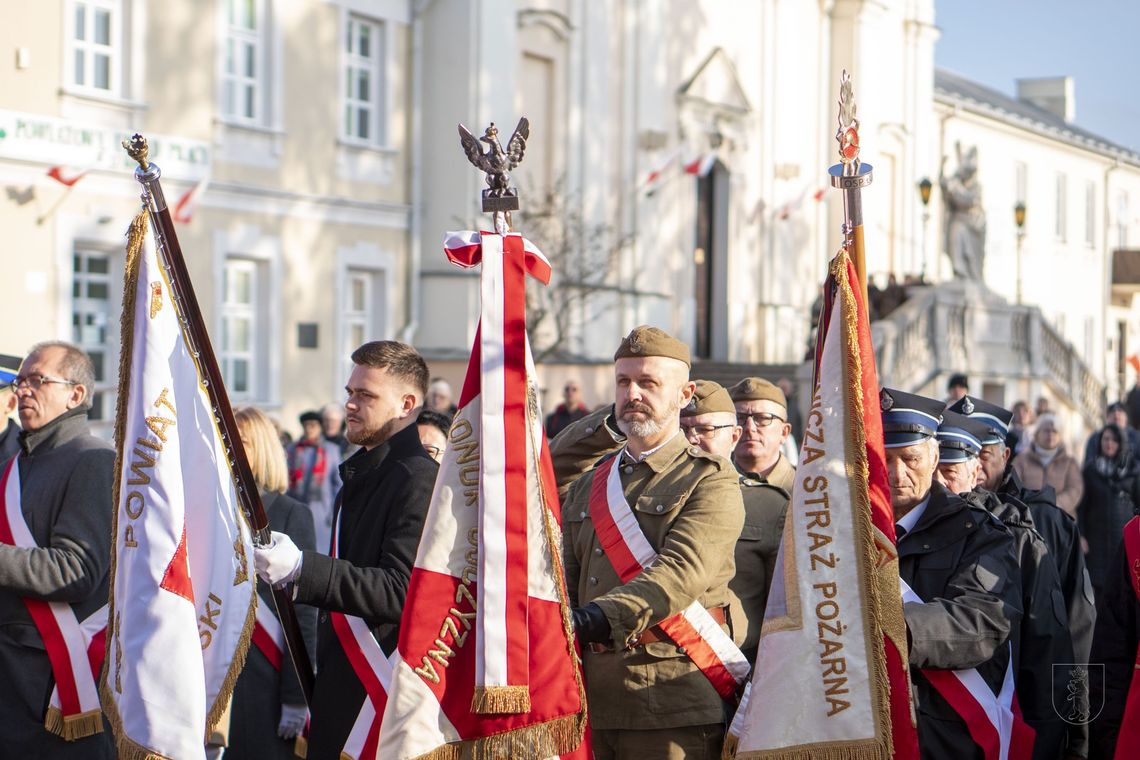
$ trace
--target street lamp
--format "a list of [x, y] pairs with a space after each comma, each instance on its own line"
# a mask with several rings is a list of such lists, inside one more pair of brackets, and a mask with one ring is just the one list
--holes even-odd
[[928, 178], [924, 176], [917, 184], [923, 206], [923, 213], [922, 218], [923, 226], [922, 249], [922, 262], [921, 281], [925, 284], [926, 280], [927, 266], [928, 226], [930, 216], [929, 205], [932, 188], [932, 181]]
[[1022, 244], [1025, 234], [1024, 228], [1026, 217], [1026, 206], [1023, 201], [1019, 201], [1014, 208], [1014, 220], [1017, 228], [1016, 235], [1016, 301], [1019, 306], [1023, 302], [1022, 279]]

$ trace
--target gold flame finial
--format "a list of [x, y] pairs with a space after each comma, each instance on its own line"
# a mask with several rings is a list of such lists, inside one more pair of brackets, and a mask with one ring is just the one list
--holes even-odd
[[132, 159], [138, 162], [143, 171], [147, 171], [149, 166], [148, 157], [149, 147], [146, 139], [141, 133], [135, 133], [129, 141], [123, 140], [122, 145]]
[[836, 138], [839, 144], [839, 151], [840, 159], [846, 168], [853, 169], [854, 173], [858, 173], [859, 160], [859, 123], [856, 117], [856, 108], [850, 76], [847, 71], [843, 69], [841, 77], [841, 84], [838, 102], [839, 108]]

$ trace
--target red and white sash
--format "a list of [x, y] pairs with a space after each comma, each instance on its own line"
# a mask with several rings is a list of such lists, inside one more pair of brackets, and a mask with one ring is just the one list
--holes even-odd
[[[620, 454], [599, 465], [594, 475], [589, 501], [590, 515], [603, 550], [624, 584], [653, 564], [658, 556], [639, 526], [635, 515], [625, 499], [616, 462], [624, 454]], [[744, 655], [703, 606], [695, 601], [681, 612], [656, 624], [680, 648], [686, 653], [724, 699], [731, 699], [749, 674], [750, 667]]]
[[[45, 719], [45, 728], [69, 741], [101, 732], [104, 727], [96, 682], [103, 665], [105, 636], [107, 621], [107, 606], [102, 607], [81, 623], [69, 603], [23, 598], [24, 603], [43, 641], [51, 666], [55, 685]], [[26, 549], [39, 548], [23, 517], [18, 463], [19, 457], [13, 457], [6, 467], [0, 487], [0, 542]]]
[[[366, 690], [366, 697], [340, 756], [352, 760], [378, 760], [380, 728], [392, 676], [392, 664], [385, 654], [366, 623], [361, 618], [338, 612], [329, 612], [333, 628], [354, 672]], [[340, 514], [334, 527], [331, 556], [338, 557]]]
[[[1115, 760], [1123, 760], [1127, 757], [1133, 757], [1137, 747], [1140, 746], [1140, 648], [1138, 651], [1118, 736], [1114, 756]], [[1140, 517], [1134, 517], [1124, 526], [1123, 539], [1129, 577], [1134, 592], [1140, 604]]]
[[[995, 694], [976, 669], [952, 670], [922, 669], [923, 675], [962, 719], [976, 744], [983, 750], [986, 760], [1016, 760], [1031, 757], [1034, 733], [1021, 720], [1016, 704], [1012, 655], [1006, 669], [1000, 693]], [[901, 577], [900, 588], [904, 603], [925, 603]]]
[[284, 633], [279, 621], [263, 601], [259, 599], [256, 609], [256, 619], [251, 641], [257, 647], [276, 670], [280, 671], [284, 660]]

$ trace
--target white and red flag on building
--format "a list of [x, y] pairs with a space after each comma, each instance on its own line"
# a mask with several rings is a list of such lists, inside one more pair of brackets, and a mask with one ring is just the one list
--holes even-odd
[[179, 304], [172, 300], [170, 283], [156, 253], [143, 251], [146, 219], [135, 219], [127, 254], [116, 440], [118, 449], [112, 579], [106, 663], [101, 691], [104, 709], [115, 732], [120, 757], [129, 760], [191, 760], [205, 757], [204, 738], [222, 714], [245, 658], [256, 618], [251, 533], [240, 511], [230, 467], [199, 368], [183, 334]]
[[709, 173], [717, 160], [717, 154], [714, 152], [708, 152], [699, 155], [684, 165], [684, 169], [685, 173], [703, 177]]
[[585, 699], [561, 565], [560, 511], [551, 462], [537, 403], [535, 374], [525, 330], [525, 279], [528, 274], [546, 283], [551, 269], [544, 256], [519, 234], [449, 233], [444, 246], [450, 261], [464, 268], [482, 264], [480, 325], [411, 577], [380, 738], [379, 756], [388, 760], [457, 756], [466, 746], [478, 757], [542, 758], [582, 751], [586, 720]]
[[172, 217], [175, 222], [181, 224], [187, 224], [191, 222], [199, 200], [209, 183], [209, 175], [206, 175], [192, 187], [179, 197], [172, 210]]
[[47, 176], [69, 188], [72, 187], [85, 177], [88, 171], [57, 165], [49, 168], [47, 172]]
[[907, 760], [918, 757], [917, 737], [911, 708], [907, 646], [878, 397], [879, 389], [866, 309], [854, 266], [844, 250], [831, 263], [816, 355], [815, 381], [796, 477], [759, 644], [756, 666], [748, 696], [730, 730], [738, 758], [797, 760], [801, 758]]

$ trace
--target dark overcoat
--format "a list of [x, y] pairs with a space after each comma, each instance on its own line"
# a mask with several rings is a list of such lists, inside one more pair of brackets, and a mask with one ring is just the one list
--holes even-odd
[[[1140, 607], [1129, 576], [1129, 568], [1122, 541], [1120, 542], [1103, 592], [1097, 602], [1098, 612], [1092, 649], [1092, 662], [1104, 665], [1089, 669], [1091, 732], [1090, 760], [1113, 760], [1131, 681], [1140, 676], [1140, 671], [1135, 666], [1140, 636]], [[1098, 711], [1102, 697], [1104, 706]]]
[[[293, 740], [281, 740], [277, 734], [282, 705], [305, 706], [305, 698], [294, 668], [287, 653], [283, 657], [280, 671], [274, 667], [258, 647], [250, 645], [244, 668], [235, 686], [231, 709], [229, 734], [225, 757], [231, 760], [289, 760], [295, 757]], [[306, 504], [283, 494], [268, 492], [261, 495], [268, 518], [270, 530], [287, 534], [297, 547], [304, 551], [315, 550], [315, 536], [311, 511]], [[311, 662], [315, 654], [317, 634], [317, 609], [307, 605], [296, 605], [297, 615]], [[277, 615], [269, 585], [257, 579], [258, 603]]]
[[965, 723], [922, 674], [922, 669], [975, 669], [996, 694], [1000, 689], [1011, 656], [1009, 638], [1021, 621], [1020, 574], [1011, 534], [996, 518], [935, 483], [930, 492], [928, 505], [915, 527], [898, 541], [900, 576], [924, 602], [903, 604], [910, 645], [910, 663], [915, 692], [919, 742], [923, 757], [931, 760], [983, 758], [982, 751], [973, 742]]
[[398, 628], [413, 565], [439, 467], [424, 449], [412, 424], [371, 450], [362, 449], [340, 465], [343, 484], [337, 507], [339, 518], [338, 559], [312, 551], [304, 553], [302, 570], [296, 584], [296, 602], [320, 607], [316, 680], [307, 757], [311, 760], [338, 760], [366, 694], [333, 631], [328, 611], [337, 611], [364, 619], [389, 657], [397, 645]]
[[70, 603], [78, 619], [83, 620], [107, 603], [112, 532], [114, 452], [110, 445], [90, 434], [86, 406], [70, 410], [38, 430], [21, 434], [22, 455], [18, 461], [23, 516], [39, 548], [25, 549], [0, 543], [0, 685], [0, 712], [3, 722], [0, 756], [56, 760], [113, 758], [113, 740], [105, 720], [103, 733], [69, 743], [44, 729], [44, 719], [54, 681], [43, 641], [23, 602], [23, 597]]

